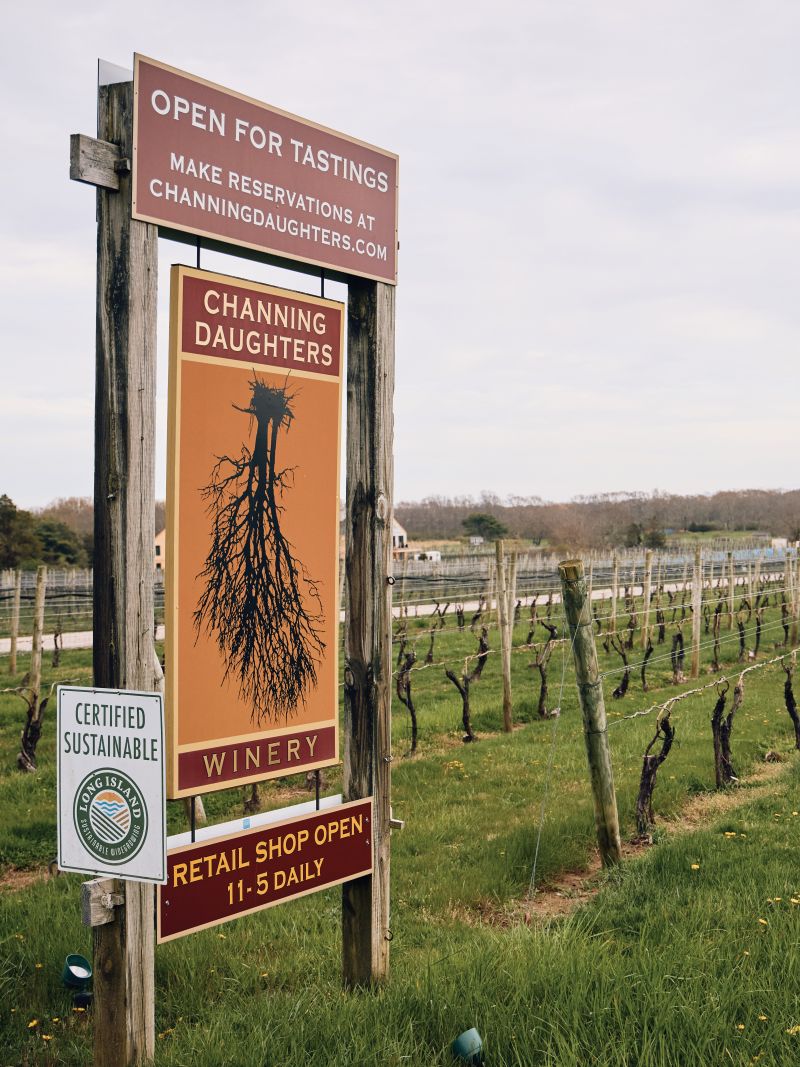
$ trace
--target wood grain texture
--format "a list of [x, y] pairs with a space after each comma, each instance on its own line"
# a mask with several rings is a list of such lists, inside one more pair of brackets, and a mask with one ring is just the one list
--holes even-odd
[[735, 576], [733, 555], [733, 551], [728, 551], [727, 556], [728, 584], [728, 601], [727, 628], [732, 630], [735, 611]]
[[124, 899], [120, 893], [116, 880], [111, 878], [99, 878], [82, 883], [81, 888], [81, 916], [83, 925], [91, 927], [105, 925], [114, 921], [115, 917], [114, 910]]
[[697, 544], [695, 551], [691, 598], [692, 610], [692, 651], [690, 673], [691, 678], [695, 679], [699, 677], [700, 671], [700, 656], [702, 609], [702, 563], [701, 548]]
[[501, 643], [501, 657], [503, 681], [503, 720], [505, 732], [512, 732], [513, 726], [511, 679], [510, 629], [509, 620], [509, 595], [507, 567], [505, 556], [505, 543], [501, 538], [495, 542], [496, 554], [497, 598], [498, 625]]
[[641, 648], [646, 651], [650, 633], [651, 589], [652, 581], [653, 553], [651, 549], [647, 549], [645, 553], [645, 568], [643, 590], [643, 619], [641, 637]]
[[[119, 175], [119, 192], [98, 188], [97, 299], [95, 465], [94, 681], [100, 687], [153, 691], [157, 686], [153, 639], [154, 468], [157, 287], [157, 228], [131, 220], [131, 175]], [[146, 883], [124, 882], [125, 906], [116, 909], [115, 922], [94, 929], [95, 975], [94, 1050], [96, 1067], [113, 1067], [150, 1061], [154, 1054], [154, 887]], [[132, 82], [99, 88], [98, 137], [118, 147], [120, 157], [132, 157]]]
[[391, 588], [388, 582], [391, 564], [395, 291], [392, 286], [354, 278], [349, 282], [348, 321], [346, 532], [345, 587], [345, 690], [343, 792], [345, 802], [373, 795], [373, 874], [343, 885], [343, 980], [346, 988], [377, 983], [387, 979], [389, 963], [391, 708]]
[[17, 670], [17, 651], [19, 630], [21, 595], [21, 582], [22, 572], [18, 568], [15, 573], [15, 579], [11, 615], [10, 638], [10, 649], [8, 669], [8, 674], [16, 674]]
[[41, 696], [41, 681], [42, 651], [47, 575], [47, 566], [39, 566], [37, 570], [34, 611], [32, 630], [32, 646], [29, 673], [29, 686], [34, 696], [35, 717], [39, 715], [39, 704]]
[[621, 846], [617, 805], [613, 777], [602, 683], [600, 679], [595, 645], [591, 608], [587, 598], [583, 563], [578, 559], [559, 564], [564, 608], [571, 636], [577, 683], [584, 724], [584, 731], [594, 805], [596, 830], [601, 860], [605, 867], [621, 862]]
[[117, 145], [80, 134], [73, 134], [70, 138], [70, 179], [117, 191], [120, 187], [120, 177], [117, 169], [121, 161], [121, 152]]

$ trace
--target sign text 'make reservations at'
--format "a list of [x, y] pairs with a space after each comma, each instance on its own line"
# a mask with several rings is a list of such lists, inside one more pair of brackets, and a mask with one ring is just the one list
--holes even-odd
[[135, 57], [134, 159], [133, 217], [165, 227], [354, 275], [394, 284], [397, 276], [397, 156], [139, 55]]

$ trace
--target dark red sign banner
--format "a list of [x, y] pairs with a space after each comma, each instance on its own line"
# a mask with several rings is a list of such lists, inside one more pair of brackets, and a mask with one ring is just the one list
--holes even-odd
[[398, 156], [292, 115], [139, 55], [134, 57], [134, 95], [133, 217], [157, 225], [392, 284], [396, 283]]
[[272, 824], [168, 850], [167, 884], [158, 887], [158, 943], [162, 943], [370, 873], [372, 869], [372, 797]]

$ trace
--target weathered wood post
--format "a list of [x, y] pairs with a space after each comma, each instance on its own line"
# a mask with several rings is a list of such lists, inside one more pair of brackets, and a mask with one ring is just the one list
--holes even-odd
[[621, 846], [618, 815], [602, 685], [599, 674], [593, 630], [591, 608], [587, 597], [582, 560], [569, 560], [559, 564], [564, 608], [571, 636], [577, 683], [584, 724], [584, 731], [594, 805], [596, 830], [601, 859], [605, 867], [621, 862]]
[[616, 633], [617, 613], [617, 606], [619, 583], [619, 562], [615, 553], [613, 557], [612, 572], [611, 606], [610, 629], [612, 633]]
[[15, 573], [12, 605], [10, 625], [10, 650], [8, 670], [9, 674], [15, 674], [17, 670], [17, 648], [19, 632], [20, 609], [21, 599], [21, 572], [18, 568]]
[[643, 619], [641, 639], [641, 648], [646, 651], [650, 630], [650, 607], [653, 561], [653, 550], [647, 549], [645, 553], [645, 563], [643, 593]]
[[41, 673], [47, 574], [47, 566], [41, 566], [37, 568], [32, 629], [32, 646], [29, 672], [30, 676], [30, 687], [38, 704], [41, 694]]
[[498, 621], [501, 644], [501, 655], [503, 679], [503, 727], [505, 732], [511, 732], [513, 727], [509, 630], [508, 615], [509, 611], [507, 579], [505, 557], [505, 543], [501, 538], [495, 542], [496, 552], [497, 600]]
[[700, 655], [702, 608], [702, 564], [701, 547], [698, 543], [695, 548], [694, 568], [692, 586], [692, 646], [691, 669], [690, 674], [691, 678], [698, 678], [700, 671]]
[[516, 551], [512, 551], [509, 561], [508, 572], [508, 607], [507, 611], [509, 635], [509, 649], [513, 648], [513, 635], [516, 611], [517, 589], [517, 577], [518, 557]]
[[393, 418], [395, 290], [391, 285], [353, 278], [349, 283], [348, 312], [345, 634], [343, 790], [345, 802], [373, 795], [374, 809], [372, 832], [373, 874], [343, 884], [343, 980], [346, 988], [377, 983], [388, 977], [390, 932], [389, 897], [390, 878], [391, 656], [392, 595], [390, 583], [393, 474]]
[[45, 604], [47, 577], [47, 566], [40, 566], [37, 570], [35, 600], [32, 629], [32, 644], [27, 691], [28, 710], [25, 725], [21, 734], [20, 749], [17, 759], [18, 768], [26, 772], [35, 772], [37, 768], [36, 757], [36, 750], [40, 736], [44, 709], [47, 702], [41, 698], [41, 675]]
[[[98, 139], [118, 149], [118, 189], [97, 189], [97, 344], [95, 414], [94, 680], [97, 687], [151, 691], [157, 688], [153, 636], [154, 457], [157, 295], [157, 227], [131, 219], [131, 181], [133, 85], [129, 82], [99, 87]], [[117, 1067], [151, 1061], [154, 1054], [154, 886], [127, 880], [116, 884], [125, 904], [115, 909], [114, 921], [94, 928], [94, 1062], [97, 1067]]]
[[732, 630], [735, 610], [734, 565], [732, 550], [727, 552], [728, 587], [728, 603], [727, 628]]
[[[590, 557], [588, 575], [587, 597], [591, 605], [593, 597], [593, 558]], [[595, 555], [592, 552], [592, 557]]]
[[787, 559], [787, 569], [792, 569], [793, 581], [792, 620], [790, 635], [790, 643], [793, 648], [797, 646], [798, 636], [798, 625], [800, 622], [800, 546], [795, 552], [795, 557], [793, 561]]

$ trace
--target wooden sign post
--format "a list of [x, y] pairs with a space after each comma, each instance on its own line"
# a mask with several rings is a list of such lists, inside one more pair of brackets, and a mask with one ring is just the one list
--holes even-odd
[[390, 872], [391, 694], [392, 655], [391, 650], [392, 591], [390, 578], [393, 474], [393, 422], [395, 294], [392, 285], [353, 278], [349, 284], [348, 319], [345, 628], [345, 703], [343, 793], [346, 803], [373, 795], [373, 872], [343, 885], [343, 980], [346, 988], [376, 983], [388, 978], [390, 930], [389, 899]]
[[[94, 551], [93, 660], [95, 685], [111, 689], [157, 690], [160, 671], [153, 646], [153, 578], [155, 413], [158, 236], [156, 227], [132, 220], [130, 166], [133, 147], [133, 85], [127, 82], [99, 87], [97, 141], [72, 137], [71, 177], [97, 185], [97, 344], [95, 414], [95, 547]], [[154, 1053], [154, 888], [151, 884], [119, 880], [109, 894], [123, 902], [113, 910], [114, 920], [94, 927], [94, 1062], [97, 1067], [115, 1067], [152, 1060]]]

